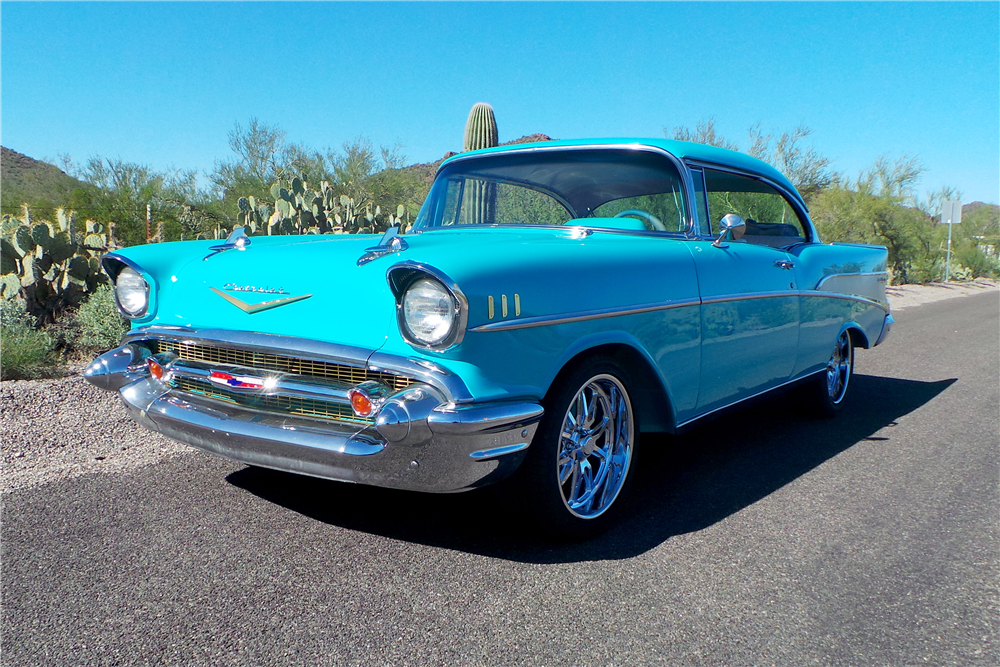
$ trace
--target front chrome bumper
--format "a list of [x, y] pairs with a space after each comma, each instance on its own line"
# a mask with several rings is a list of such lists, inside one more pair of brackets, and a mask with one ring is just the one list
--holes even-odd
[[544, 409], [536, 402], [456, 403], [431, 384], [416, 383], [388, 398], [372, 425], [330, 421], [260, 411], [174, 390], [164, 382], [151, 377], [133, 348], [126, 344], [99, 357], [84, 373], [88, 380], [104, 389], [117, 390], [130, 415], [138, 424], [185, 444], [238, 462], [329, 479], [403, 489], [433, 492], [460, 491], [488, 484], [507, 476], [520, 464], [534, 435]]

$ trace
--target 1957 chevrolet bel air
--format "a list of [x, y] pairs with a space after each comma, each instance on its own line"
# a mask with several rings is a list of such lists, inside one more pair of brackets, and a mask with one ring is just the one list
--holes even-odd
[[336, 480], [432, 492], [463, 491], [502, 480], [548, 529], [569, 536], [587, 535], [607, 525], [621, 501], [641, 432], [676, 432], [717, 411], [793, 383], [800, 383], [816, 411], [830, 416], [841, 408], [850, 385], [855, 351], [884, 341], [892, 323], [885, 295], [887, 253], [883, 247], [821, 243], [802, 199], [784, 176], [763, 162], [723, 149], [676, 141], [614, 139], [518, 145], [459, 154], [444, 162], [413, 227], [406, 234], [247, 237], [238, 227], [224, 243], [186, 242], [133, 247], [106, 255], [103, 265], [115, 282], [117, 304], [133, 325], [120, 346], [96, 359], [85, 374], [97, 386], [117, 391], [135, 422], [187, 444], [240, 462]]

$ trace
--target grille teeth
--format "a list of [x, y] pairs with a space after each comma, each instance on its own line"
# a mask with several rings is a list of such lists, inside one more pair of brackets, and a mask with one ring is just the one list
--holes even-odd
[[284, 396], [273, 396], [253, 393], [235, 392], [202, 380], [184, 377], [177, 377], [170, 381], [170, 386], [180, 391], [199, 395], [236, 404], [250, 409], [322, 419], [366, 425], [373, 423], [371, 419], [356, 417], [348, 405], [318, 400]]
[[371, 371], [363, 368], [328, 362], [305, 359], [282, 355], [175, 341], [154, 340], [146, 342], [154, 354], [169, 351], [186, 360], [272, 371], [336, 381], [352, 387], [366, 381], [375, 381], [385, 384], [397, 392], [415, 382], [410, 378], [385, 372]]

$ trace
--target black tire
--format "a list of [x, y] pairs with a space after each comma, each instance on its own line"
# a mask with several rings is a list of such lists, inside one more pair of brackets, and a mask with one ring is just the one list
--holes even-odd
[[512, 481], [528, 520], [544, 535], [574, 540], [593, 536], [607, 529], [615, 519], [628, 489], [639, 438], [638, 417], [631, 390], [634, 385], [627, 370], [614, 360], [606, 357], [593, 357], [584, 361], [557, 381], [543, 402], [545, 412], [527, 455]]
[[807, 408], [812, 415], [821, 418], [831, 418], [841, 410], [847, 398], [854, 367], [854, 348], [850, 333], [846, 329], [838, 337], [825, 370], [810, 381], [807, 396]]

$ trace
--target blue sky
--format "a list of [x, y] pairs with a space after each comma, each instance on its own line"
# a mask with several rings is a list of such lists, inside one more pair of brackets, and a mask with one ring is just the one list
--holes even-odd
[[963, 201], [1000, 202], [1000, 3], [227, 3], [1, 3], [0, 11], [0, 139], [4, 146], [40, 159], [69, 154], [77, 163], [98, 155], [151, 165], [210, 171], [217, 160], [230, 158], [227, 132], [252, 117], [285, 130], [290, 140], [325, 150], [364, 133], [375, 145], [401, 143], [409, 162], [427, 162], [461, 147], [463, 125], [473, 102], [486, 101], [495, 107], [501, 142], [539, 131], [559, 139], [609, 136], [662, 137], [664, 132], [714, 116], [722, 133], [746, 146], [746, 130], [760, 120], [765, 131], [780, 133], [803, 123], [814, 130], [811, 145], [834, 160], [834, 168], [854, 177], [881, 155], [916, 154], [927, 169], [919, 185], [924, 193], [948, 184], [963, 191]]

